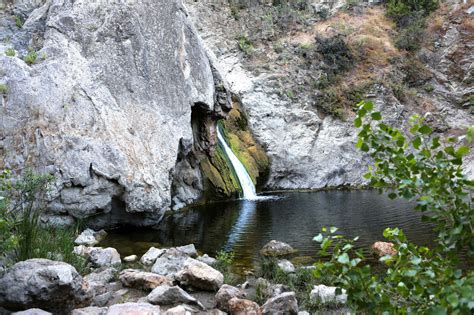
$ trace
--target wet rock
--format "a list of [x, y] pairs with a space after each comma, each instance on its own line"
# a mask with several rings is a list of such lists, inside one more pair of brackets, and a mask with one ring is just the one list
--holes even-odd
[[94, 247], [90, 249], [88, 254], [90, 262], [94, 265], [98, 267], [109, 266], [113, 266], [120, 265], [121, 261], [120, 256], [116, 249], [110, 247], [108, 248]]
[[218, 291], [215, 297], [217, 305], [217, 308], [227, 312], [229, 311], [229, 307], [228, 303], [230, 299], [235, 298], [243, 299], [247, 297], [247, 293], [244, 291], [238, 288], [225, 284], [218, 290]]
[[332, 303], [337, 302], [335, 303], [345, 304], [347, 301], [347, 297], [346, 290], [342, 288], [342, 294], [336, 295], [337, 288], [323, 285], [314, 286], [314, 288], [310, 294], [310, 300], [314, 302], [325, 304], [328, 303]]
[[147, 297], [148, 302], [153, 304], [164, 305], [174, 305], [183, 303], [187, 304], [196, 305], [203, 309], [204, 308], [201, 303], [178, 286], [163, 285], [154, 289]]
[[52, 313], [48, 312], [45, 311], [37, 308], [32, 308], [34, 309], [30, 309], [23, 311], [13, 313], [10, 315], [52, 315]]
[[93, 246], [97, 244], [106, 237], [107, 233], [103, 230], [97, 231], [97, 232], [89, 228], [85, 230], [73, 241], [78, 245], [80, 245]]
[[172, 280], [164, 276], [154, 273], [131, 269], [125, 269], [120, 274], [120, 280], [125, 287], [129, 287], [137, 289], [148, 290], [152, 290], [161, 285], [165, 284], [172, 285]]
[[197, 251], [194, 245], [195, 244], [190, 244], [188, 245], [177, 247], [175, 249], [191, 257], [196, 257], [197, 255]]
[[124, 262], [128, 262], [129, 263], [134, 262], [138, 259], [137, 255], [132, 255], [124, 257]]
[[187, 255], [182, 252], [175, 249], [168, 249], [164, 254], [157, 258], [151, 270], [153, 272], [174, 279], [179, 271], [183, 268], [184, 263], [188, 257]]
[[262, 314], [285, 314], [298, 315], [298, 303], [294, 292], [287, 292], [281, 294], [266, 301], [266, 302], [262, 307]]
[[82, 306], [90, 297], [86, 291], [86, 284], [74, 267], [68, 264], [44, 259], [32, 259], [26, 261], [20, 262], [9, 268], [0, 280], [0, 306], [13, 311], [31, 308], [40, 308], [47, 311], [56, 312], [60, 313], [69, 311], [77, 305]]
[[151, 265], [155, 263], [156, 259], [165, 253], [167, 251], [164, 249], [158, 249], [154, 247], [152, 247], [141, 257], [140, 262], [144, 265]]
[[388, 255], [392, 256], [397, 254], [397, 250], [394, 248], [394, 244], [390, 242], [375, 242], [371, 247], [375, 254], [381, 257]]
[[285, 259], [281, 260], [280, 259], [277, 263], [278, 268], [279, 268], [285, 273], [291, 273], [295, 272], [295, 268], [293, 264], [289, 261]]
[[190, 286], [194, 288], [209, 291], [216, 291], [223, 285], [224, 277], [222, 273], [204, 263], [191, 258], [188, 258], [185, 262], [181, 271], [176, 275], [176, 279], [185, 286]]
[[257, 315], [261, 314], [260, 308], [258, 304], [256, 302], [249, 300], [245, 299], [233, 298], [228, 301], [228, 308], [229, 314], [253, 314]]
[[295, 253], [296, 251], [290, 245], [283, 242], [272, 240], [264, 246], [260, 252], [263, 256], [272, 257], [284, 256]]
[[105, 307], [98, 307], [93, 306], [89, 307], [72, 310], [71, 315], [105, 315], [107, 312], [107, 308]]
[[160, 315], [160, 307], [147, 303], [125, 303], [123, 304], [117, 304], [113, 305], [108, 308], [107, 315], [144, 315], [142, 314], [151, 315]]
[[212, 266], [216, 264], [217, 263], [217, 259], [214, 258], [209, 256], [206, 254], [202, 255], [204, 256], [200, 256], [195, 259], [199, 261], [200, 261], [210, 266]]

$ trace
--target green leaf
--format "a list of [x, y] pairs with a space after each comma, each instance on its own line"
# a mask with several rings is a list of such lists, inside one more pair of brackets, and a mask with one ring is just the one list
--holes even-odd
[[377, 121], [382, 119], [381, 113], [379, 112], [375, 112], [371, 114], [371, 116], [373, 120], [377, 120]]
[[458, 297], [456, 293], [451, 293], [453, 294], [448, 295], [447, 300], [450, 304], [452, 308], [456, 308], [458, 306], [459, 302], [459, 301]]
[[413, 146], [415, 149], [419, 149], [420, 145], [421, 147], [422, 142], [420, 137], [415, 137], [412, 141]]
[[338, 257], [337, 261], [342, 264], [348, 264], [350, 261], [350, 259], [347, 253], [344, 253]]
[[467, 146], [463, 145], [464, 146], [460, 146], [457, 150], [455, 154], [457, 158], [458, 156], [459, 158], [464, 156], [468, 154], [469, 152], [469, 148]]
[[363, 106], [368, 112], [372, 111], [374, 106], [373, 102], [369, 101], [366, 101], [363, 105]]
[[362, 125], [362, 121], [360, 117], [358, 117], [354, 120], [354, 124], [356, 128], [360, 128]]
[[422, 125], [419, 129], [418, 131], [422, 134], [425, 135], [431, 134], [432, 132], [432, 128], [431, 128], [427, 125]]
[[408, 277], [415, 277], [417, 273], [417, 271], [412, 269], [408, 270], [407, 269], [404, 273], [405, 276]]

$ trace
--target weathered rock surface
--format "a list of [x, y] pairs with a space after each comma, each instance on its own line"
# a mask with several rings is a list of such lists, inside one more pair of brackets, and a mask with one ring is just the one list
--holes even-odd
[[[203, 141], [195, 146], [198, 150], [211, 150], [215, 143], [214, 135], [215, 120], [230, 109], [230, 97], [192, 25], [180, 0], [108, 1], [104, 4], [90, 1], [28, 1], [36, 5], [20, 10], [25, 20], [24, 27], [17, 29], [11, 8], [27, 1], [13, 0], [0, 14], [0, 68], [0, 83], [8, 85], [8, 95], [2, 95], [1, 122], [2, 136], [0, 148], [3, 153], [0, 168], [21, 169], [27, 164], [34, 166], [38, 171], [53, 174], [56, 178], [49, 195], [48, 214], [58, 222], [68, 217], [81, 218], [95, 217], [90, 223], [96, 226], [107, 226], [122, 222], [143, 225], [157, 222], [173, 204], [182, 206], [199, 198], [203, 189], [198, 163], [192, 165], [185, 159], [194, 149], [193, 129], [191, 125], [192, 111], [198, 108], [203, 119], [196, 121], [196, 142]], [[32, 65], [22, 61], [29, 48], [38, 52], [38, 58]], [[16, 57], [8, 57], [3, 53], [8, 47], [16, 50]]]
[[197, 251], [194, 245], [195, 244], [188, 244], [188, 245], [177, 247], [176, 246], [176, 250], [177, 250], [184, 253], [185, 254], [191, 257], [196, 257], [197, 255]]
[[107, 289], [107, 284], [115, 280], [116, 275], [118, 271], [114, 268], [107, 268], [103, 269], [99, 269], [83, 277], [86, 282], [87, 280], [89, 290], [91, 291], [93, 296], [100, 295], [106, 293]]
[[88, 257], [92, 264], [98, 267], [121, 265], [121, 261], [120, 256], [116, 249], [109, 247], [110, 248], [92, 247], [88, 253]]
[[198, 289], [210, 291], [216, 291], [223, 285], [224, 277], [221, 272], [220, 272], [206, 264], [191, 258], [188, 258], [183, 265], [183, 269], [176, 275], [176, 279], [184, 286], [190, 286]]
[[170, 277], [168, 278], [174, 279], [179, 271], [183, 268], [184, 263], [189, 257], [182, 252], [175, 249], [168, 249], [164, 254], [157, 258], [151, 270], [151, 271], [160, 275]]
[[244, 299], [247, 297], [247, 293], [244, 291], [238, 288], [225, 284], [218, 290], [218, 291], [215, 297], [217, 305], [217, 308], [227, 312], [229, 311], [229, 305], [228, 303], [230, 299], [235, 298]]
[[109, 307], [106, 313], [108, 315], [138, 315], [142, 314], [153, 315], [160, 315], [160, 307], [147, 303], [125, 303], [123, 304], [116, 304]]
[[147, 297], [147, 300], [151, 303], [159, 305], [174, 305], [183, 303], [186, 304], [197, 305], [203, 309], [204, 309], [201, 303], [178, 286], [162, 285], [153, 290]]
[[266, 301], [266, 302], [262, 307], [262, 314], [289, 314], [294, 315], [298, 314], [298, 303], [294, 292], [287, 292], [281, 294]]
[[152, 290], [159, 286], [166, 284], [167, 285], [172, 285], [172, 281], [168, 278], [154, 273], [131, 269], [126, 269], [121, 272], [119, 277], [122, 284], [126, 287], [130, 287], [138, 289], [147, 290]]
[[323, 285], [314, 286], [314, 288], [310, 294], [310, 298], [312, 301], [324, 304], [327, 303], [334, 303], [334, 302], [338, 303], [343, 304], [347, 302], [347, 297], [346, 290], [342, 289], [341, 295], [336, 295], [337, 288]]
[[374, 252], [374, 253], [380, 257], [388, 255], [392, 256], [397, 254], [397, 250], [394, 248], [394, 244], [389, 242], [382, 242], [378, 241], [380, 242], [375, 242], [371, 247], [371, 248]]
[[156, 259], [166, 252], [166, 250], [164, 249], [158, 249], [154, 247], [152, 247], [141, 257], [140, 261], [142, 264], [147, 266], [155, 263]]
[[228, 306], [229, 314], [234, 315], [239, 315], [248, 314], [257, 315], [261, 314], [260, 308], [258, 304], [256, 302], [249, 300], [245, 299], [241, 299], [234, 297], [228, 301]]
[[268, 256], [273, 257], [284, 256], [289, 255], [296, 252], [290, 245], [283, 242], [272, 240], [263, 247], [260, 252], [263, 256]]
[[90, 298], [86, 291], [86, 285], [82, 278], [71, 265], [61, 262], [57, 262], [44, 259], [32, 259], [22, 262], [20, 262], [9, 268], [5, 274], [0, 280], [0, 306], [13, 311], [34, 308], [39, 308], [43, 310], [54, 312], [67, 312], [77, 305], [81, 305], [86, 302]]
[[23, 311], [12, 313], [12, 315], [52, 315], [52, 313], [48, 312], [45, 311], [40, 309], [34, 308], [35, 309], [30, 309]]

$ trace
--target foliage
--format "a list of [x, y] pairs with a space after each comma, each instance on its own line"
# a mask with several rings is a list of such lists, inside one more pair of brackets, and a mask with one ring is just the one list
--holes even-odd
[[231, 272], [231, 267], [234, 261], [235, 255], [233, 252], [228, 252], [226, 251], [222, 250], [217, 253], [216, 257], [217, 261], [213, 268], [215, 268], [221, 272], [224, 276], [224, 283], [229, 284], [233, 284], [236, 282], [236, 278], [234, 276]]
[[7, 50], [6, 48], [5, 55], [9, 57], [14, 57], [16, 54], [15, 50], [12, 48], [8, 48]]
[[410, 120], [410, 130], [408, 134], [383, 123], [373, 126], [370, 121], [362, 123], [365, 116], [370, 116], [373, 121], [380, 121], [382, 117], [379, 112], [373, 112], [373, 104], [369, 102], [361, 102], [354, 125], [361, 128], [357, 145], [361, 150], [370, 154], [376, 164], [365, 176], [373, 187], [383, 190], [394, 189], [389, 195], [390, 198], [402, 197], [411, 200], [416, 200], [416, 209], [425, 213], [424, 219], [435, 223], [440, 245], [445, 252], [456, 252], [467, 246], [470, 254], [474, 254], [474, 220], [471, 196], [474, 185], [474, 181], [468, 180], [462, 170], [462, 160], [469, 152], [468, 144], [472, 141], [474, 129], [470, 128], [466, 137], [461, 139], [451, 137], [445, 140], [433, 134], [432, 129], [418, 116], [413, 116]]
[[397, 48], [402, 49], [409, 51], [415, 51], [421, 48], [421, 42], [425, 35], [425, 31], [426, 23], [424, 18], [418, 18], [420, 19], [415, 19], [407, 24], [406, 27], [400, 29], [398, 34], [395, 39], [395, 44]]
[[0, 84], [0, 95], [3, 95], [8, 93], [8, 86], [5, 84]]
[[243, 35], [237, 38], [239, 47], [239, 49], [247, 55], [250, 55], [255, 49], [251, 41], [245, 36]]
[[414, 19], [417, 15], [424, 17], [438, 8], [439, 4], [438, 0], [388, 0], [386, 6], [386, 14], [395, 20], [399, 26], [403, 26], [409, 23], [409, 21]]
[[[319, 262], [315, 264], [314, 276], [327, 283], [338, 287], [337, 293], [340, 294], [342, 288], [347, 290], [349, 306], [359, 312], [391, 314], [391, 313], [402, 314], [412, 313], [417, 314], [470, 314], [474, 309], [474, 270], [464, 272], [456, 268], [452, 261], [443, 256], [432, 251], [426, 247], [420, 247], [408, 242], [402, 230], [386, 228], [383, 235], [394, 244], [397, 254], [393, 256], [383, 256], [379, 260], [383, 267], [383, 271], [375, 272], [367, 262], [361, 250], [354, 250], [354, 243], [357, 239], [348, 240], [336, 234], [337, 228], [331, 228], [329, 232], [325, 229], [313, 239], [321, 245], [320, 255], [330, 259], [325, 262]], [[327, 253], [332, 246], [332, 254]]]
[[354, 57], [348, 45], [347, 45], [345, 36], [341, 35], [329, 37], [316, 37], [315, 39], [317, 44], [316, 47], [317, 52], [320, 53], [323, 58], [326, 68], [326, 72], [330, 81], [333, 77], [346, 71], [352, 68], [354, 61]]
[[[18, 238], [13, 232], [15, 223], [8, 211], [9, 200], [7, 196], [0, 194], [0, 251], [3, 255], [7, 254], [12, 250], [18, 245]], [[10, 189], [12, 184], [10, 179], [11, 173], [5, 170], [0, 173], [0, 192]]]
[[18, 28], [22, 28], [24, 24], [24, 21], [22, 17], [17, 15], [16, 17], [15, 15], [15, 23]]
[[27, 55], [24, 56], [23, 60], [29, 65], [31, 65], [35, 63], [37, 59], [38, 55], [36, 51], [32, 50], [30, 50]]

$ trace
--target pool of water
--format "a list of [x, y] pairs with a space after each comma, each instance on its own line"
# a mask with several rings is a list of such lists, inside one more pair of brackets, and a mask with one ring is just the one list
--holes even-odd
[[323, 226], [337, 226], [340, 232], [349, 237], [360, 236], [356, 246], [368, 250], [371, 244], [378, 240], [383, 240], [382, 233], [386, 227], [398, 227], [403, 229], [410, 240], [420, 245], [430, 245], [435, 235], [428, 224], [421, 222], [421, 214], [413, 210], [413, 205], [403, 200], [391, 200], [375, 191], [331, 191], [306, 193], [296, 192], [279, 193], [270, 198], [253, 201], [237, 200], [196, 206], [186, 211], [168, 217], [157, 227], [147, 229], [125, 230], [113, 230], [100, 246], [111, 246], [117, 248], [121, 255], [142, 254], [151, 246], [160, 246], [164, 247], [177, 246], [193, 243], [200, 252], [214, 255], [221, 249], [235, 252], [235, 272], [242, 272], [253, 268], [258, 260], [259, 250], [269, 241], [274, 239], [288, 243], [298, 250], [298, 255], [310, 259], [315, 257], [318, 245], [311, 239], [319, 233]]

